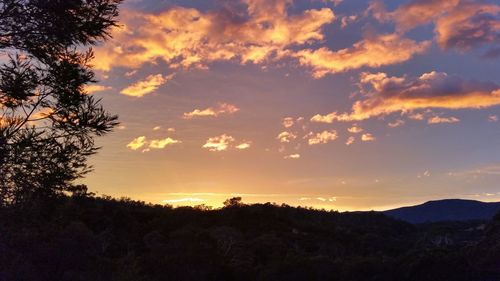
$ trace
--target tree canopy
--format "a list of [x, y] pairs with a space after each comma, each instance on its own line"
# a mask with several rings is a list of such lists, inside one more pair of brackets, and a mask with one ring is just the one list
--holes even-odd
[[117, 26], [118, 6], [122, 0], [0, 0], [0, 205], [20, 204], [35, 196], [50, 196], [82, 189], [72, 183], [92, 169], [87, 163], [87, 158], [98, 150], [94, 142], [94, 137], [108, 133], [117, 123], [117, 116], [110, 114], [104, 110], [99, 101], [85, 90], [88, 85], [97, 82], [91, 67], [91, 61], [93, 57], [91, 46], [103, 41], [109, 37], [110, 29]]

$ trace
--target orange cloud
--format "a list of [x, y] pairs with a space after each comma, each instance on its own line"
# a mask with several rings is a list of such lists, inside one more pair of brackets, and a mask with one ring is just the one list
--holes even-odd
[[354, 136], [350, 136], [347, 140], [345, 144], [348, 146], [353, 144], [355, 142], [355, 138]]
[[239, 150], [243, 150], [247, 149], [251, 147], [251, 143], [249, 142], [245, 142], [240, 144], [234, 147]]
[[215, 152], [224, 151], [228, 149], [229, 147], [235, 140], [233, 137], [225, 134], [223, 134], [223, 135], [215, 137], [209, 138], [205, 144], [201, 147], [208, 149], [210, 151]]
[[368, 133], [365, 134], [364, 133], [361, 137], [361, 140], [365, 142], [371, 141], [375, 141], [376, 139], [372, 134]]
[[122, 10], [121, 21], [124, 27], [114, 29], [112, 35], [114, 39], [96, 50], [95, 68], [108, 71], [115, 67], [138, 68], [145, 64], [154, 63], [159, 60], [166, 62], [173, 68], [206, 68], [208, 63], [223, 60], [231, 60], [243, 63], [261, 63], [269, 59], [282, 57], [290, 46], [298, 46], [325, 39], [320, 29], [325, 25], [332, 22], [336, 18], [330, 8], [305, 10], [300, 14], [289, 15], [287, 9], [292, 1], [286, 0], [244, 0], [246, 7], [228, 4], [220, 10], [204, 12], [193, 8], [173, 7], [157, 14], [147, 14], [134, 11]]
[[169, 137], [166, 137], [168, 138], [157, 140], [152, 140], [149, 145], [149, 148], [158, 149], [162, 149], [170, 145], [181, 143], [181, 141], [173, 139]]
[[228, 114], [232, 114], [240, 110], [240, 109], [233, 105], [225, 103], [219, 103], [218, 107], [216, 108], [210, 107], [202, 110], [198, 109], [196, 109], [190, 112], [184, 113], [183, 118], [186, 119], [191, 119], [197, 117], [218, 117], [219, 115]]
[[325, 47], [314, 50], [302, 50], [292, 55], [299, 59], [300, 64], [311, 68], [313, 72], [313, 77], [320, 78], [330, 73], [338, 73], [367, 66], [370, 67], [377, 67], [399, 63], [409, 60], [415, 55], [422, 53], [430, 46], [430, 41], [416, 42], [410, 39], [403, 38], [396, 34], [387, 34], [383, 35], [378, 35], [371, 38], [366, 38], [359, 42], [355, 43], [352, 47], [336, 51], [332, 51]]
[[104, 91], [112, 89], [112, 87], [100, 85], [99, 85], [96, 84], [86, 85], [84, 91], [88, 94], [92, 94], [98, 92]]
[[283, 131], [285, 132], [281, 132], [277, 137], [278, 140], [282, 143], [288, 143], [292, 140], [296, 139], [297, 137], [298, 136], [291, 132]]
[[125, 95], [135, 97], [142, 97], [155, 91], [162, 85], [166, 83], [173, 78], [173, 75], [164, 76], [160, 74], [152, 75], [147, 77], [143, 80], [138, 81], [127, 87], [120, 92]]
[[311, 145], [321, 144], [325, 144], [334, 140], [338, 138], [338, 135], [336, 131], [334, 130], [326, 131], [326, 130], [320, 133], [312, 134], [311, 135], [308, 140], [308, 144]]
[[140, 136], [131, 141], [127, 146], [129, 148], [133, 150], [137, 150], [140, 148], [147, 146], [147, 147], [143, 152], [149, 151], [151, 149], [163, 149], [168, 146], [176, 144], [182, 143], [182, 141], [173, 139], [169, 137], [168, 137], [164, 139], [154, 139], [148, 142], [146, 136]]
[[415, 120], [422, 121], [424, 118], [424, 114], [420, 113], [411, 113], [413, 114], [409, 114], [408, 117], [413, 120]]
[[461, 121], [457, 118], [455, 117], [446, 117], [434, 116], [428, 119], [428, 124], [432, 124], [447, 123], [456, 123]]
[[353, 127], [348, 128], [348, 132], [353, 133], [359, 133], [363, 131], [363, 128], [360, 127], [356, 125], [351, 126]]
[[366, 99], [357, 101], [353, 105], [350, 113], [340, 113], [335, 112], [325, 115], [317, 114], [311, 118], [311, 122], [331, 123], [335, 121], [356, 121], [368, 119], [375, 116], [386, 115], [396, 112], [408, 113], [414, 110], [434, 108], [449, 109], [477, 109], [500, 105], [500, 87], [494, 83], [488, 82], [480, 82], [472, 80], [465, 80], [457, 76], [451, 76], [445, 73], [434, 72], [426, 73], [415, 79], [409, 79], [405, 77], [390, 77], [383, 73], [372, 74], [366, 73], [361, 74], [361, 84], [369, 88], [370, 93]]
[[137, 138], [136, 138], [129, 143], [128, 142], [127, 147], [133, 150], [137, 150], [142, 147], [146, 144], [146, 138], [145, 136], [141, 136]]
[[292, 154], [284, 156], [284, 159], [300, 159], [301, 157], [301, 155], [299, 154]]

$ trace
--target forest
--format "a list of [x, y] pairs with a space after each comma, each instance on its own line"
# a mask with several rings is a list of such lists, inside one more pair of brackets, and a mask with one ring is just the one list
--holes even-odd
[[462, 280], [489, 281], [500, 280], [500, 214], [490, 221], [443, 222], [427, 224], [412, 224], [392, 219], [379, 212], [336, 212], [268, 203], [247, 205], [238, 198], [228, 199], [222, 209], [213, 209], [203, 206], [173, 208], [169, 206], [152, 205], [128, 199], [76, 195], [41, 200], [24, 209], [12, 208], [0, 208], [0, 280], [202, 280]]

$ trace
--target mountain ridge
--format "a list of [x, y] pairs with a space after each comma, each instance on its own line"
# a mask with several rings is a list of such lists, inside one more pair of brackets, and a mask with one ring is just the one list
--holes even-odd
[[488, 220], [492, 219], [494, 215], [500, 211], [500, 202], [484, 202], [475, 200], [459, 199], [444, 199], [442, 200], [432, 200], [418, 205], [402, 207], [388, 210], [381, 212], [384, 214], [391, 217], [412, 223], [424, 223], [429, 222], [452, 221], [479, 220]]

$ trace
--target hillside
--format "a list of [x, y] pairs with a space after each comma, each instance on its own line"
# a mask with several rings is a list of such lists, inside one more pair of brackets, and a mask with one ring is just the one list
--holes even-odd
[[194, 208], [175, 208], [149, 205], [139, 202], [106, 198], [69, 197], [37, 202], [24, 209], [0, 209], [0, 281], [21, 280], [25, 281], [74, 280], [251, 280], [346, 280], [381, 281], [430, 280], [477, 281], [500, 280], [498, 245], [500, 216], [484, 227], [485, 222], [463, 222], [415, 225], [396, 220], [377, 212], [341, 213], [267, 204], [245, 205], [236, 200], [222, 209], [212, 210], [202, 206]]
[[447, 199], [445, 200], [430, 201], [420, 205], [405, 207], [384, 211], [383, 213], [391, 217], [413, 223], [435, 222], [442, 221], [455, 221], [478, 220], [490, 220], [494, 215], [500, 211], [500, 202], [492, 203], [483, 202], [471, 200], [453, 199]]

